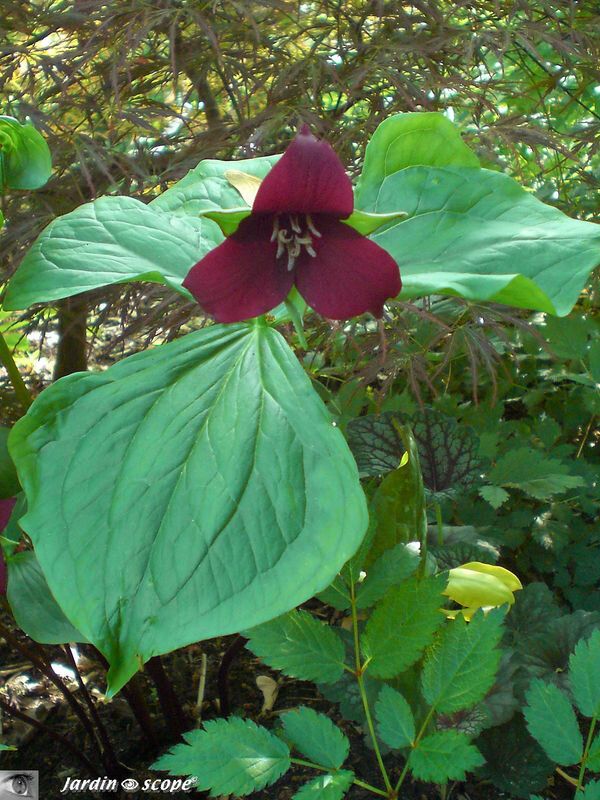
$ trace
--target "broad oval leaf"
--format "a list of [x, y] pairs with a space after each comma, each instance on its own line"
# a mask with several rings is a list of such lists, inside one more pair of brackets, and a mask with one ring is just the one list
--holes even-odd
[[415, 722], [411, 707], [403, 696], [397, 691], [385, 683], [379, 694], [375, 707], [375, 711], [378, 732], [382, 740], [391, 748], [404, 748], [412, 744], [415, 738]]
[[439, 167], [452, 166], [479, 168], [478, 158], [463, 141], [457, 127], [443, 114], [435, 112], [398, 113], [383, 121], [378, 127], [366, 148], [364, 165], [356, 190], [356, 204], [361, 207], [369, 207], [376, 204], [379, 191], [384, 180], [390, 175], [404, 168], [420, 165]]
[[60, 644], [72, 642], [87, 642], [84, 636], [70, 624], [50, 591], [33, 550], [15, 553], [8, 561], [8, 583], [7, 598], [18, 626], [32, 639], [43, 644]]
[[20, 309], [37, 302], [45, 302], [75, 295], [88, 290], [124, 282], [145, 280], [164, 284], [189, 297], [189, 293], [180, 286], [192, 266], [224, 239], [216, 222], [205, 219], [184, 218], [158, 211], [131, 197], [107, 196], [86, 204], [52, 222], [40, 235], [23, 260], [9, 284], [4, 302], [5, 309]]
[[381, 213], [402, 209], [410, 215], [374, 235], [373, 239], [396, 259], [400, 267], [403, 284], [401, 298], [411, 298], [431, 294], [457, 295], [472, 301], [492, 301], [564, 316], [569, 313], [584, 286], [590, 272], [600, 261], [600, 226], [570, 218], [555, 208], [544, 204], [505, 174], [461, 167], [408, 167], [385, 178], [374, 202], [365, 209]]
[[234, 209], [247, 204], [240, 192], [226, 175], [230, 171], [242, 172], [259, 179], [264, 178], [281, 155], [273, 155], [259, 158], [228, 161], [208, 159], [202, 161], [183, 178], [149, 204], [154, 208], [180, 215], [197, 216], [211, 210]]
[[210, 797], [233, 794], [237, 797], [247, 795], [274, 783], [290, 766], [289, 749], [285, 743], [265, 728], [249, 720], [233, 717], [229, 719], [214, 720], [205, 723], [203, 730], [194, 730], [184, 734], [185, 744], [178, 744], [152, 765], [153, 769], [168, 771], [171, 775], [197, 777], [197, 789], [210, 790]]
[[111, 664], [108, 686], [114, 694], [139, 667], [139, 662], [197, 640], [227, 634], [257, 625], [293, 608], [327, 586], [357, 548], [368, 524], [366, 506], [355, 465], [340, 430], [336, 429], [291, 350], [276, 331], [261, 325], [214, 326], [126, 359], [100, 374], [75, 374], [59, 381], [42, 393], [12, 431], [9, 446], [28, 499], [29, 511], [20, 523], [32, 539], [51, 590], [71, 623], [102, 651]]

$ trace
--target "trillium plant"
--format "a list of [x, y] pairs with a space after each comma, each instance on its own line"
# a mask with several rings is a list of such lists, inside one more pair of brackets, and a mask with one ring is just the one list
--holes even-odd
[[[208, 721], [157, 761], [154, 768], [194, 778], [214, 796], [244, 796], [275, 782], [293, 763], [309, 772], [295, 800], [338, 800], [356, 790], [395, 800], [407, 776], [443, 786], [485, 766], [476, 737], [516, 712], [498, 703], [503, 636], [513, 605], [524, 592], [518, 576], [496, 564], [498, 552], [477, 542], [454, 541], [441, 513], [445, 497], [483, 479], [475, 433], [431, 410], [412, 420], [396, 410], [376, 414], [366, 394], [354, 414], [339, 414], [330, 390], [311, 381], [302, 363], [308, 346], [302, 326], [314, 313], [335, 322], [337, 332], [384, 330], [399, 315], [398, 301], [448, 295], [479, 303], [493, 302], [557, 316], [568, 315], [600, 257], [598, 227], [546, 206], [504, 173], [483, 168], [454, 125], [442, 114], [398, 114], [383, 121], [366, 148], [361, 173], [354, 187], [332, 147], [303, 124], [282, 154], [234, 162], [206, 160], [151, 202], [114, 195], [102, 197], [52, 221], [26, 254], [4, 294], [4, 310], [16, 310], [127, 282], [158, 282], [183, 297], [191, 309], [190, 333], [122, 360], [103, 371], [77, 373], [58, 380], [32, 400], [2, 339], [0, 355], [26, 413], [0, 436], [0, 487], [4, 558], [8, 571], [7, 602], [20, 628], [39, 644], [93, 644], [107, 665], [107, 698], [125, 691], [140, 669], [156, 670], [157, 658], [194, 642], [230, 635], [234, 653], [245, 647], [275, 671], [313, 683], [368, 740], [379, 778], [366, 781], [348, 766], [348, 731], [307, 706], [285, 712], [268, 728], [237, 717]], [[0, 118], [0, 174], [3, 190], [34, 189], [49, 177], [49, 155], [40, 134], [10, 118]], [[576, 756], [585, 766], [591, 750], [580, 747]]]

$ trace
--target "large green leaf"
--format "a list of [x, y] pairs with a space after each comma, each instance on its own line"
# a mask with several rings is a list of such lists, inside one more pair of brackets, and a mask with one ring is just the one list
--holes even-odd
[[410, 578], [399, 587], [390, 590], [383, 600], [374, 610], [367, 623], [363, 640], [364, 651], [369, 661], [368, 671], [378, 678], [391, 678], [405, 670], [417, 660], [426, 646], [431, 642], [434, 633], [444, 620], [444, 616], [439, 609], [443, 602], [442, 593], [448, 580], [445, 575], [422, 579]]
[[600, 630], [595, 630], [589, 638], [578, 643], [569, 660], [569, 679], [574, 698], [581, 713], [588, 717], [600, 716]]
[[340, 768], [348, 756], [349, 750], [349, 741], [343, 732], [326, 716], [306, 706], [281, 714], [281, 721], [283, 725], [283, 737], [290, 743], [305, 757], [320, 766], [335, 770]]
[[9, 284], [4, 303], [6, 309], [24, 308], [33, 303], [51, 301], [100, 287], [131, 281], [145, 280], [165, 284], [189, 297], [181, 284], [192, 266], [224, 239], [217, 224], [207, 219], [184, 218], [159, 211], [131, 197], [106, 196], [84, 205], [52, 222], [40, 235], [23, 260]]
[[600, 781], [589, 781], [585, 786], [583, 790], [577, 791], [575, 795], [575, 800], [600, 800]]
[[412, 750], [408, 761], [412, 774], [419, 780], [441, 784], [451, 780], [461, 781], [465, 779], [466, 773], [472, 771], [484, 763], [484, 759], [480, 752], [471, 742], [467, 734], [451, 730], [433, 732], [420, 741], [418, 747]]
[[400, 584], [415, 572], [419, 564], [419, 555], [403, 544], [399, 544], [382, 554], [368, 569], [365, 580], [356, 586], [356, 604], [359, 609], [374, 605], [393, 586]]
[[182, 179], [150, 203], [152, 207], [180, 215], [190, 215], [195, 217], [207, 211], [225, 209], [235, 209], [248, 205], [227, 176], [230, 171], [241, 172], [263, 179], [280, 156], [275, 155], [250, 159], [244, 159], [236, 161], [203, 160]]
[[364, 165], [356, 190], [356, 204], [360, 207], [368, 207], [376, 205], [381, 187], [387, 177], [405, 168], [420, 165], [439, 167], [454, 166], [479, 168], [479, 162], [476, 155], [465, 145], [456, 126], [442, 114], [434, 112], [406, 113], [394, 115], [383, 121], [378, 127], [366, 148]]
[[184, 734], [185, 744], [178, 744], [151, 766], [155, 769], [164, 770], [175, 776], [187, 775], [197, 778], [197, 789], [210, 790], [210, 797], [226, 795], [244, 796], [273, 783], [290, 768], [289, 749], [285, 743], [266, 729], [249, 720], [233, 717], [229, 719], [214, 720], [205, 723], [203, 730], [194, 730]]
[[14, 554], [8, 561], [8, 571], [9, 575], [7, 597], [18, 626], [29, 636], [36, 641], [45, 644], [59, 644], [71, 642], [86, 642], [85, 637], [68, 621], [52, 594], [33, 551], [25, 551]]
[[12, 431], [9, 446], [28, 499], [29, 511], [20, 524], [29, 533], [50, 588], [71, 623], [102, 651], [111, 664], [109, 687], [116, 692], [146, 659], [195, 641], [252, 627], [285, 612], [326, 587], [359, 545], [368, 522], [365, 502], [352, 456], [291, 350], [275, 330], [262, 326], [213, 326], [123, 361], [100, 374], [77, 374], [58, 381], [42, 393]]
[[283, 671], [286, 675], [304, 680], [317, 681], [324, 683], [334, 683], [342, 676], [344, 669], [344, 645], [336, 630], [314, 618], [309, 612], [295, 610], [245, 632], [249, 640], [246, 646], [269, 666]]
[[428, 654], [422, 676], [423, 694], [428, 703], [441, 713], [450, 713], [471, 707], [482, 699], [493, 685], [500, 658], [500, 652], [497, 648], [502, 635], [503, 610], [495, 610], [486, 617], [480, 610], [468, 624], [460, 615], [445, 627], [440, 639]]
[[354, 779], [354, 773], [344, 770], [333, 773], [328, 773], [319, 776], [310, 781], [306, 784], [293, 796], [292, 800], [342, 800], [346, 792], [352, 784]]
[[501, 173], [462, 167], [437, 167], [418, 166], [406, 168], [387, 176], [381, 184], [376, 197], [364, 207], [379, 213], [402, 209], [409, 215], [374, 235], [373, 239], [398, 261], [403, 281], [402, 297], [406, 299], [431, 294], [457, 295], [472, 301], [491, 301], [563, 315], [569, 313], [586, 282], [590, 271], [600, 263], [600, 227], [588, 222], [577, 221], [542, 203], [508, 176]]
[[526, 694], [527, 704], [523, 712], [530, 732], [540, 744], [550, 759], [564, 766], [576, 764], [580, 761], [583, 751], [583, 741], [574, 710], [565, 694], [555, 685], [536, 679], [531, 684]]
[[52, 167], [50, 152], [43, 136], [29, 123], [22, 124], [12, 117], [6, 116], [0, 116], [0, 195], [4, 188], [26, 190], [36, 189], [44, 185], [50, 177]]

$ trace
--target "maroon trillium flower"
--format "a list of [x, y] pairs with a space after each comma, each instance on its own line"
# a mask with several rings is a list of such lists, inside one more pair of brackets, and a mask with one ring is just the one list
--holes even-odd
[[385, 300], [396, 296], [401, 288], [399, 269], [393, 258], [376, 244], [343, 222], [353, 211], [353, 188], [339, 159], [329, 144], [314, 137], [305, 125], [260, 185], [249, 216], [243, 219], [236, 231], [192, 268], [183, 283], [203, 308], [219, 322], [235, 322], [263, 314], [281, 303], [295, 284], [305, 301], [322, 316], [333, 319], [346, 319], [369, 311], [381, 317]]

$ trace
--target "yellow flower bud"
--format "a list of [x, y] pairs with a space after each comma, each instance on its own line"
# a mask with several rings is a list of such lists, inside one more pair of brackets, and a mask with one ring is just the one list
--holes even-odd
[[[471, 562], [449, 570], [449, 581], [444, 594], [464, 607], [461, 612], [466, 619], [470, 619], [479, 608], [486, 610], [506, 604], [512, 605], [514, 601], [514, 592], [524, 588], [516, 575], [503, 567], [477, 562]], [[457, 615], [458, 611], [446, 611], [447, 616], [453, 618]]]

